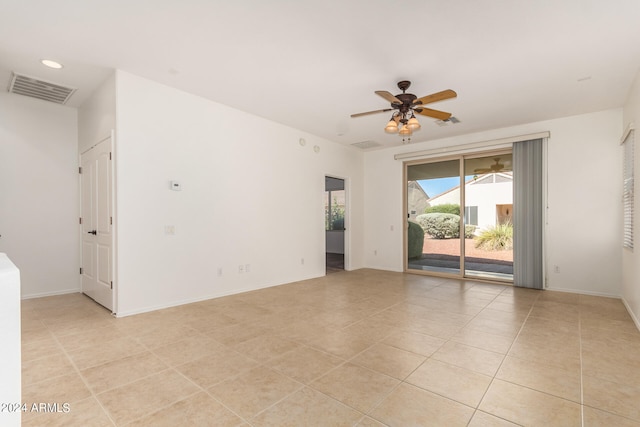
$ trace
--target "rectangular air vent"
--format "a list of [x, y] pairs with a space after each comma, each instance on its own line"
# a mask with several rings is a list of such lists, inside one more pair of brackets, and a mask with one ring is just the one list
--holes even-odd
[[377, 142], [369, 140], [360, 142], [354, 143], [350, 145], [363, 149], [365, 149], [382, 146], [381, 145], [381, 144]]
[[437, 120], [436, 123], [440, 126], [447, 126], [460, 123], [460, 120], [454, 116], [452, 116], [448, 119], [444, 120]]
[[71, 88], [24, 75], [21, 75], [14, 72], [11, 77], [9, 88], [9, 92], [60, 104], [65, 104], [77, 89]]

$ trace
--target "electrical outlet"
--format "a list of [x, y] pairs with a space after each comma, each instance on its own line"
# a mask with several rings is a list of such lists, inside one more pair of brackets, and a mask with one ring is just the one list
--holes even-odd
[[304, 265], [305, 261], [304, 258], [301, 258], [301, 265]]
[[223, 275], [223, 271], [221, 267], [220, 266], [217, 270], [217, 274], [218, 276], [222, 276]]
[[554, 273], [560, 273], [560, 270], [558, 265], [554, 265]]
[[374, 256], [377, 256], [377, 250], [378, 249], [374, 250]]
[[239, 265], [238, 268], [238, 273], [240, 274], [244, 273], [244, 265]]
[[248, 273], [250, 272], [250, 264], [245, 264], [245, 272]]

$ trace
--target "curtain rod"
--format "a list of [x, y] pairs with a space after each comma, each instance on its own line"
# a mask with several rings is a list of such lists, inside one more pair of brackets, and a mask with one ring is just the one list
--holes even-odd
[[393, 155], [395, 160], [403, 160], [422, 157], [430, 157], [435, 155], [448, 154], [459, 154], [480, 149], [493, 149], [508, 148], [512, 143], [535, 139], [551, 137], [549, 131], [535, 133], [517, 136], [478, 142], [460, 145], [451, 146], [398, 154]]

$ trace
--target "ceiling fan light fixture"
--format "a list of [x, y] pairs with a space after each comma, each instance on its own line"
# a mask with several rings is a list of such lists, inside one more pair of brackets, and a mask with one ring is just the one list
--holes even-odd
[[412, 135], [412, 130], [407, 126], [409, 125], [404, 125], [400, 128], [399, 133], [402, 136], [408, 136]]
[[425, 105], [457, 97], [457, 93], [450, 89], [448, 89], [419, 98], [414, 94], [405, 92], [412, 85], [410, 81], [404, 80], [397, 83], [398, 88], [403, 92], [395, 95], [383, 90], [374, 92], [391, 104], [386, 108], [362, 113], [352, 114], [352, 118], [396, 110], [384, 128], [385, 133], [392, 134], [401, 134], [403, 143], [410, 142], [409, 136], [422, 128], [414, 113], [444, 121], [453, 118], [451, 114], [446, 112], [425, 107]]
[[416, 131], [420, 129], [422, 127], [421, 126], [415, 115], [412, 114], [411, 118], [408, 121], [406, 125], [411, 131]]
[[384, 129], [386, 133], [388, 133], [393, 134], [398, 132], [398, 126], [395, 120], [392, 118], [387, 124]]

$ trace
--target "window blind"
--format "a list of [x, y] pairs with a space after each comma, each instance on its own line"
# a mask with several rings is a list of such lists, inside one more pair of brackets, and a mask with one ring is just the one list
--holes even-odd
[[544, 285], [544, 272], [543, 249], [544, 215], [543, 139], [532, 140], [513, 143], [513, 160], [514, 192], [513, 217], [514, 286], [538, 289], [542, 289]]
[[623, 141], [624, 153], [623, 178], [623, 246], [629, 249], [633, 249], [634, 243], [633, 229], [634, 219], [634, 130], [630, 130]]

